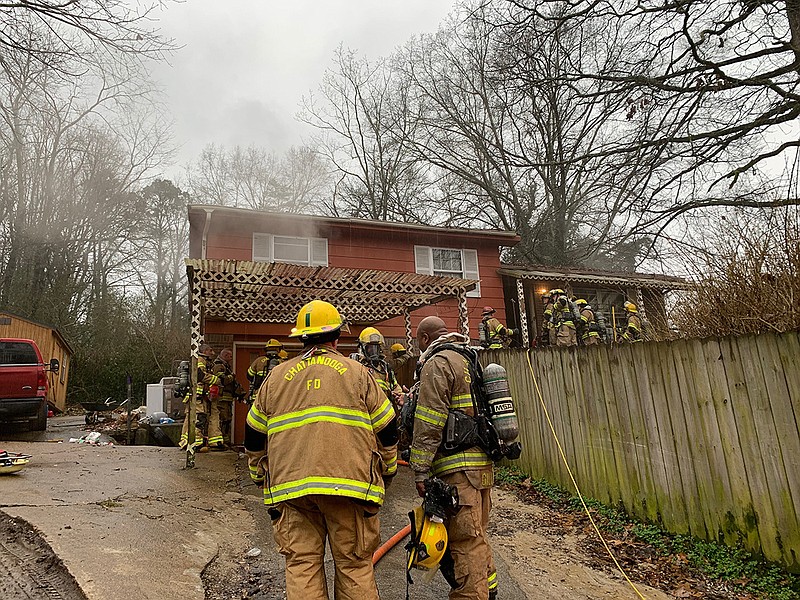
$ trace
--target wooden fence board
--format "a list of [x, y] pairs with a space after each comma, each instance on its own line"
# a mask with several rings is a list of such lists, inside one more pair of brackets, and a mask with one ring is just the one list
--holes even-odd
[[745, 466], [747, 481], [751, 494], [752, 502], [751, 507], [753, 525], [758, 533], [761, 549], [765, 556], [773, 560], [781, 554], [770, 526], [774, 519], [773, 510], [768, 495], [767, 478], [761, 458], [761, 452], [748, 392], [748, 385], [757, 385], [757, 381], [748, 381], [744, 369], [736, 340], [732, 338], [723, 338], [720, 343], [723, 353], [730, 394], [730, 400], [735, 417], [735, 422]]
[[[550, 441], [553, 452], [558, 481], [563, 482], [563, 486], [568, 489], [572, 489], [572, 485], [567, 474], [563, 458], [559, 449], [559, 444], [567, 457], [571, 456], [573, 449], [572, 437], [568, 421], [568, 414], [565, 406], [570, 400], [570, 393], [574, 398], [574, 392], [568, 390], [566, 383], [571, 376], [572, 361], [570, 359], [571, 351], [554, 352], [554, 378], [555, 392], [549, 407], [551, 407], [551, 419], [553, 428], [550, 432]], [[554, 436], [558, 438], [557, 442]]]
[[627, 479], [625, 483], [627, 489], [621, 491], [621, 495], [625, 500], [627, 510], [637, 515], [642, 505], [643, 497], [642, 489], [643, 485], [641, 479], [642, 473], [638, 466], [639, 462], [635, 444], [635, 437], [632, 429], [630, 415], [631, 410], [630, 404], [635, 403], [636, 399], [628, 395], [626, 381], [635, 379], [636, 375], [631, 355], [632, 349], [630, 345], [619, 346], [611, 352], [616, 352], [617, 363], [611, 379], [612, 387], [615, 399], [614, 406], [609, 405], [609, 410], [616, 409], [613, 415], [618, 430], [621, 454]]
[[627, 507], [631, 507], [634, 501], [630, 481], [631, 474], [628, 470], [624, 451], [619, 423], [616, 394], [613, 383], [614, 371], [618, 368], [620, 347], [614, 347], [609, 350], [609, 360], [600, 363], [599, 369], [605, 401], [599, 410], [601, 419], [605, 418], [605, 429], [611, 444], [608, 461], [615, 466], [616, 479], [609, 482], [609, 492], [614, 503], [621, 502]]
[[735, 544], [738, 540], [738, 534], [734, 534], [726, 525], [725, 513], [720, 508], [730, 509], [733, 505], [731, 485], [721, 440], [711, 384], [703, 350], [703, 342], [695, 339], [686, 341], [685, 361], [684, 365], [692, 388], [692, 414], [697, 416], [687, 421], [687, 425], [694, 425], [694, 432], [690, 438], [706, 456], [697, 474], [699, 488], [706, 515], [709, 539], [723, 539], [726, 543]]
[[607, 359], [607, 348], [594, 348], [585, 356], [585, 375], [584, 382], [587, 435], [589, 442], [588, 448], [589, 462], [593, 467], [594, 482], [591, 491], [592, 496], [607, 503], [612, 504], [618, 500], [619, 496], [610, 492], [611, 486], [609, 482], [616, 481], [617, 469], [613, 455], [613, 448], [608, 432], [608, 426], [602, 425], [607, 421], [602, 380], [600, 376], [600, 362]]
[[[653, 468], [653, 447], [650, 440], [651, 434], [649, 424], [646, 416], [647, 412], [646, 405], [650, 404], [649, 411], [652, 411], [652, 400], [647, 382], [647, 368], [643, 349], [636, 345], [631, 347], [631, 366], [634, 376], [625, 379], [632, 430], [636, 446], [637, 462], [637, 471], [641, 474], [640, 506], [635, 513], [638, 517], [650, 522], [657, 522], [659, 517], [658, 500], [659, 489], [667, 489], [659, 485], [659, 477], [653, 472], [659, 470]], [[659, 463], [661, 478], [665, 478], [662, 465]]]
[[[781, 452], [781, 445], [789, 440], [782, 440], [778, 435], [770, 403], [770, 395], [758, 349], [759, 345], [767, 345], [769, 336], [746, 336], [737, 338], [736, 342], [747, 383], [747, 387], [754, 427], [759, 444], [758, 451], [763, 465], [768, 492], [767, 496], [772, 506], [772, 520], [766, 523], [763, 517], [759, 522], [759, 530], [768, 532], [774, 539], [778, 552], [770, 558], [776, 561], [781, 560], [783, 546], [790, 537], [795, 545], [799, 536], [792, 498]], [[779, 399], [775, 398], [775, 406], [779, 406]]]
[[573, 403], [569, 406], [575, 446], [574, 456], [570, 457], [570, 463], [572, 467], [579, 487], [582, 493], [586, 490], [594, 490], [597, 485], [596, 478], [590, 459], [591, 454], [588, 452], [586, 404], [588, 400], [587, 391], [583, 381], [586, 368], [586, 357], [592, 353], [592, 348], [583, 348], [581, 360], [572, 372], [572, 384], [577, 393]]
[[562, 482], [558, 477], [558, 461], [547, 416], [552, 422], [552, 407], [558, 396], [559, 392], [556, 381], [557, 375], [556, 371], [558, 360], [557, 349], [548, 349], [543, 364], [546, 370], [539, 379], [542, 395], [540, 404], [541, 417], [539, 427], [539, 435], [541, 440], [543, 451], [542, 455], [549, 481]]
[[697, 384], [689, 358], [689, 349], [685, 339], [670, 343], [677, 380], [678, 394], [670, 404], [670, 411], [679, 454], [685, 457], [684, 467], [681, 472], [689, 520], [690, 533], [701, 538], [712, 538], [720, 525], [710, 504], [712, 496], [710, 470], [706, 453], [701, 416], [696, 409]]
[[[541, 459], [542, 451], [541, 441], [536, 433], [539, 427], [540, 413], [539, 400], [529, 373], [526, 353], [519, 353], [509, 356], [509, 363], [504, 364], [507, 369], [510, 387], [520, 422], [520, 440], [523, 446], [523, 454], [520, 461], [521, 468], [533, 476], [540, 477], [544, 471]], [[539, 367], [539, 353], [531, 355], [531, 361], [535, 371]]]

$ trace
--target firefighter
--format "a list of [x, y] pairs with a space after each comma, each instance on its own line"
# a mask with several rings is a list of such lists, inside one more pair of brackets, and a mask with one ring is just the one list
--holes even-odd
[[397, 433], [395, 415], [392, 405], [366, 367], [340, 354], [336, 348], [343, 322], [335, 306], [316, 299], [302, 307], [290, 336], [301, 340], [304, 348], [299, 356], [275, 367], [257, 394], [246, 421], [245, 444], [252, 479], [263, 486], [265, 503], [272, 518], [275, 540], [286, 561], [286, 600], [328, 599], [324, 564], [326, 541], [334, 560], [334, 598], [345, 600], [379, 600], [371, 558], [380, 541], [378, 511], [384, 500], [385, 487], [395, 473]]
[[429, 316], [420, 321], [417, 331], [418, 346], [421, 352], [420, 386], [417, 398], [410, 461], [418, 493], [423, 497], [425, 489], [423, 482], [431, 474], [456, 487], [461, 508], [455, 516], [446, 519], [449, 552], [453, 561], [450, 600], [485, 599], [489, 597], [488, 574], [495, 589], [496, 581], [487, 534], [490, 504], [490, 494], [494, 479], [493, 464], [486, 452], [478, 446], [455, 452], [445, 452], [442, 446], [444, 429], [450, 410], [475, 415], [471, 387], [472, 375], [466, 359], [456, 351], [446, 349], [437, 351], [437, 347], [448, 343], [467, 346], [470, 340], [462, 335], [448, 332], [444, 322], [439, 317]]
[[286, 361], [287, 359], [288, 361], [289, 356], [287, 351], [283, 349], [281, 349], [278, 353], [278, 359], [279, 357], [281, 363]]
[[627, 323], [620, 337], [621, 341], [634, 343], [643, 341], [642, 321], [638, 314], [638, 307], [632, 301], [626, 301], [624, 304], [624, 308], [626, 313]]
[[548, 328], [548, 339], [550, 347], [554, 347], [558, 345], [558, 332], [560, 325], [561, 310], [557, 310], [556, 303], [560, 297], [565, 295], [564, 289], [556, 288], [549, 291], [550, 304], [552, 305], [549, 313]]
[[551, 297], [551, 291], [542, 293], [541, 298], [543, 309], [543, 322], [540, 338], [540, 344], [543, 346], [551, 346], [555, 345], [555, 339], [550, 340], [555, 335], [550, 333], [555, 330], [552, 325], [553, 313], [553, 301]]
[[557, 297], [554, 302], [554, 314], [558, 322], [556, 338], [556, 346], [562, 347], [577, 346], [577, 335], [575, 321], [575, 312], [577, 312], [574, 302], [571, 301], [562, 290], [555, 290]]
[[601, 342], [599, 327], [595, 320], [595, 317], [592, 308], [585, 299], [577, 299], [575, 303], [580, 313], [580, 325], [582, 342], [584, 346], [599, 345]]
[[217, 411], [209, 413], [209, 447], [213, 450], [223, 450], [230, 441], [230, 428], [233, 416], [233, 402], [238, 398], [244, 395], [241, 386], [236, 379], [232, 366], [233, 354], [231, 348], [224, 348], [214, 362], [213, 372], [219, 379], [219, 393], [216, 405]]
[[366, 327], [359, 335], [359, 361], [369, 368], [378, 384], [392, 402], [395, 409], [399, 410], [403, 403], [403, 391], [396, 379], [394, 371], [385, 359], [383, 352], [384, 338], [378, 329], [371, 327]]
[[250, 384], [250, 388], [247, 401], [252, 402], [255, 394], [269, 373], [271, 369], [282, 361], [280, 354], [282, 352], [288, 356], [283, 349], [283, 345], [277, 340], [273, 338], [268, 340], [263, 349], [264, 354], [255, 359], [249, 367], [246, 376]]
[[483, 330], [482, 345], [490, 349], [501, 349], [508, 346], [514, 333], [513, 329], [506, 328], [498, 319], [493, 316], [496, 311], [490, 306], [484, 306], [482, 313], [482, 320], [481, 325]]
[[[195, 432], [195, 446], [201, 446], [200, 451], [207, 451], [209, 403], [209, 387], [219, 384], [219, 379], [212, 371], [213, 361], [215, 353], [212, 347], [207, 344], [202, 344], [199, 349], [197, 362], [195, 400], [196, 419]], [[189, 426], [188, 415], [184, 420], [179, 446], [181, 449], [185, 449], [188, 443], [188, 430]], [[184, 400], [184, 404], [191, 401], [191, 394], [189, 393]]]
[[409, 353], [403, 345], [399, 343], [395, 343], [390, 348], [392, 356], [393, 367], [395, 371], [400, 370], [409, 360], [413, 359], [413, 355]]

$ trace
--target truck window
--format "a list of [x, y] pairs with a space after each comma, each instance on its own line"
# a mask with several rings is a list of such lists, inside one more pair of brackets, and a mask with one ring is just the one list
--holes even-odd
[[38, 364], [38, 358], [35, 350], [30, 344], [22, 342], [0, 342], [0, 365], [31, 365]]

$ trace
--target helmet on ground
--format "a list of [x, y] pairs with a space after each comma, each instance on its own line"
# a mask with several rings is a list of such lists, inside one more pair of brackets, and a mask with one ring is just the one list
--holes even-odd
[[625, 310], [631, 313], [638, 313], [637, 305], [632, 302], [628, 301], [627, 300], [624, 304], [624, 306]]
[[266, 350], [280, 349], [283, 348], [283, 344], [277, 340], [273, 338], [270, 338], [266, 343], [264, 347], [265, 351]]
[[583, 307], [589, 304], [588, 303], [585, 299], [580, 298], [582, 299], [579, 299], [575, 300], [575, 304], [579, 307]]
[[495, 309], [491, 306], [484, 306], [482, 310], [482, 315], [486, 316], [492, 314], [496, 312]]
[[436, 517], [432, 518], [423, 511], [422, 507], [418, 506], [408, 515], [411, 521], [412, 533], [411, 542], [405, 547], [408, 551], [408, 558], [407, 569], [415, 568], [426, 571], [432, 571], [437, 568], [445, 552], [448, 540], [447, 531], [443, 522]]
[[296, 327], [292, 328], [289, 337], [297, 337], [321, 334], [336, 331], [343, 327], [343, 321], [337, 309], [331, 304], [327, 302], [319, 300], [313, 300], [302, 307], [298, 313]]
[[392, 353], [405, 352], [406, 352], [406, 348], [401, 344], [400, 343], [396, 343], [392, 345], [390, 349]]
[[384, 342], [384, 338], [380, 331], [374, 327], [367, 327], [360, 333], [359, 338], [360, 342], [365, 345], [371, 343], [377, 343], [382, 345]]
[[281, 360], [285, 360], [289, 358], [288, 352], [284, 351], [286, 350], [281, 349], [278, 353], [278, 355]]

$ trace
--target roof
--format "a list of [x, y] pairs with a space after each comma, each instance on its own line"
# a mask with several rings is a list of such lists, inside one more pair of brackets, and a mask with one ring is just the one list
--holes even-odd
[[70, 355], [74, 354], [74, 351], [65, 338], [58, 329], [51, 325], [32, 320], [6, 310], [0, 310], [0, 314], [6, 315], [29, 323], [41, 327], [51, 330], [56, 336], [64, 347], [69, 351]]
[[262, 211], [216, 205], [189, 205], [188, 210], [191, 217], [192, 212], [204, 212], [211, 211], [231, 216], [251, 219], [256, 216], [266, 219], [272, 218], [302, 221], [323, 225], [334, 225], [362, 227], [381, 230], [405, 230], [410, 232], [429, 233], [485, 237], [503, 241], [510, 245], [514, 245], [521, 239], [516, 232], [496, 229], [474, 229], [444, 226], [437, 226], [353, 218], [335, 217], [294, 213]]
[[601, 271], [597, 270], [581, 270], [565, 268], [556, 268], [540, 266], [528, 266], [503, 264], [497, 273], [519, 279], [540, 280], [548, 281], [550, 280], [563, 281], [571, 283], [587, 283], [619, 287], [634, 287], [648, 289], [671, 290], [688, 289], [694, 286], [691, 282], [679, 277], [655, 274], [629, 273]]
[[449, 297], [453, 297], [474, 289], [479, 282], [465, 279], [366, 269], [323, 267], [310, 267], [281, 263], [226, 260], [185, 259], [190, 285], [199, 292], [204, 318], [239, 322], [292, 323], [303, 304], [315, 299], [325, 300], [335, 305], [345, 319], [351, 323], [371, 323], [399, 316]]

